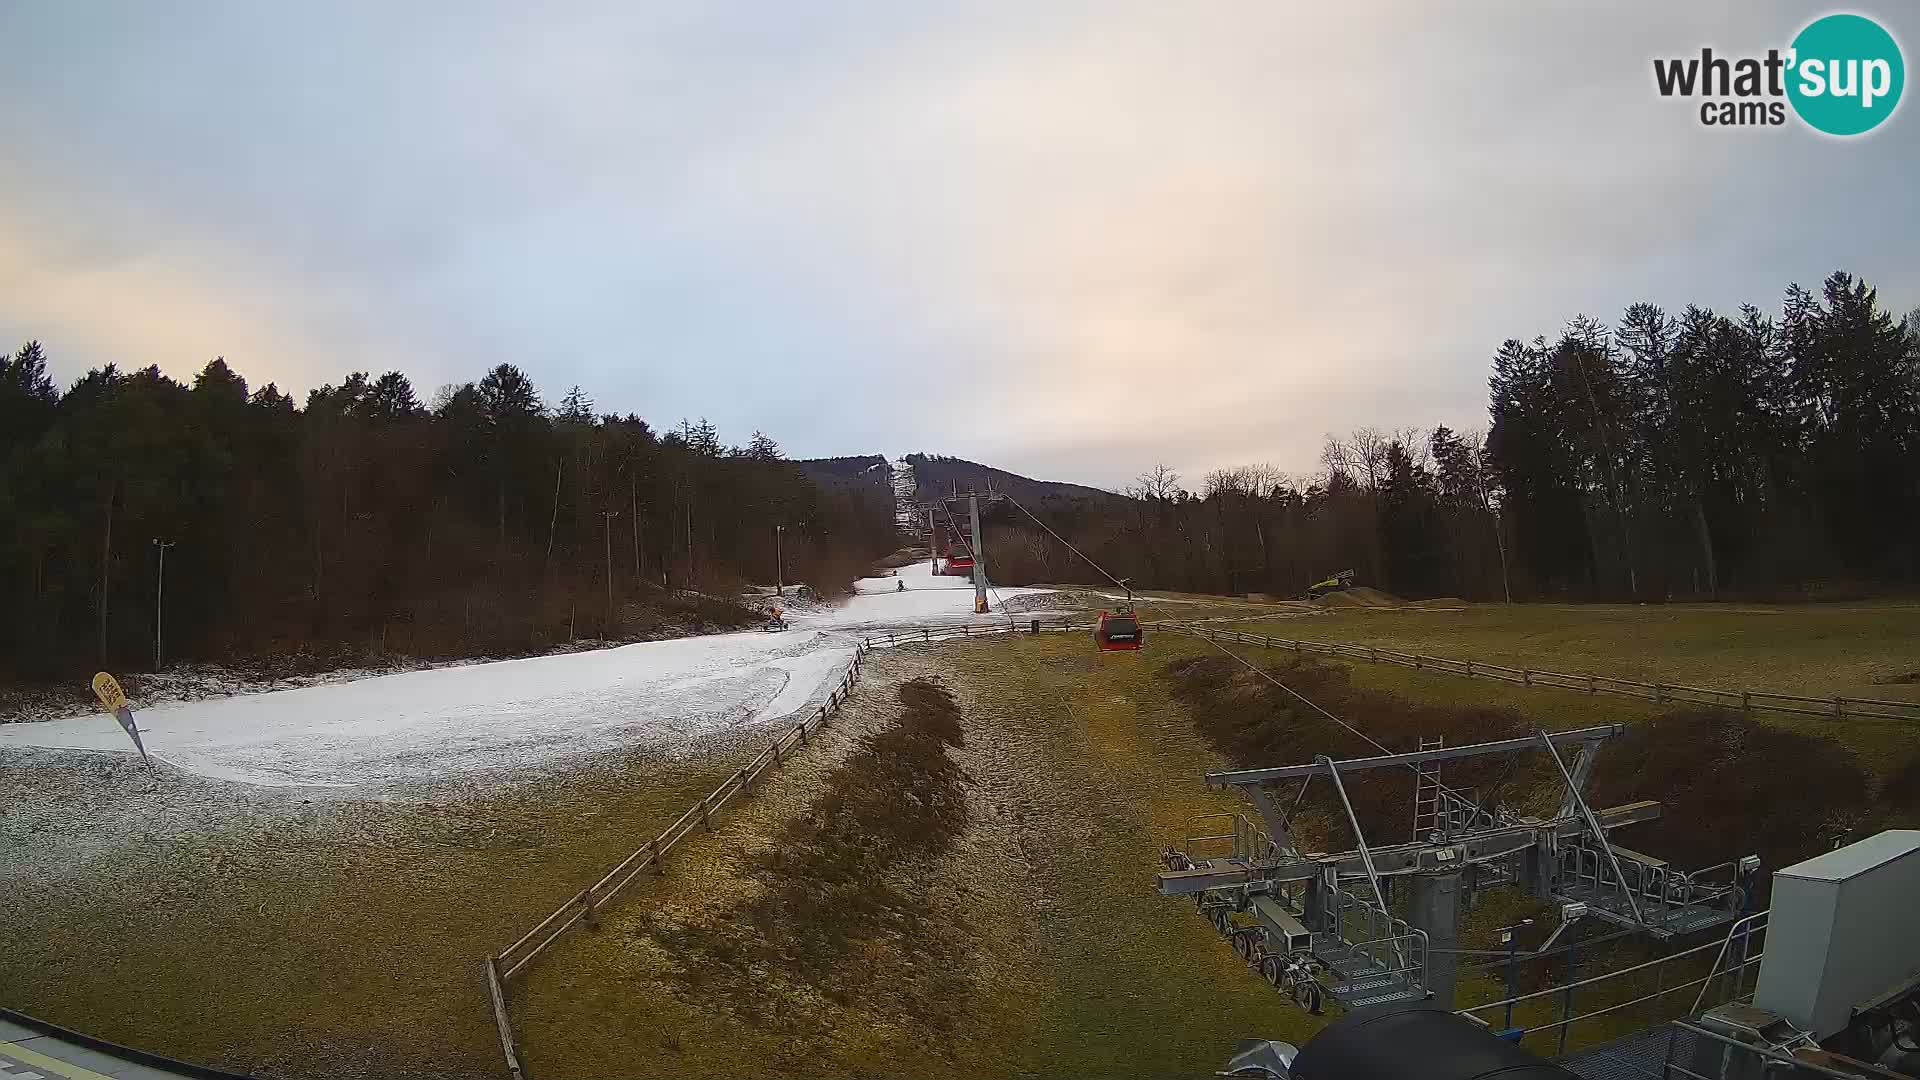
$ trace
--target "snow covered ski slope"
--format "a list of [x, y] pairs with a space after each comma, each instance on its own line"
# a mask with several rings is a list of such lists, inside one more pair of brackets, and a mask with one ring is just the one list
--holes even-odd
[[[771, 725], [817, 703], [850, 659], [860, 634], [882, 628], [997, 622], [1005, 615], [974, 616], [972, 587], [964, 579], [933, 576], [926, 561], [856, 583], [856, 595], [842, 604], [809, 613], [790, 612], [792, 629], [778, 633], [748, 632], [632, 644], [608, 649], [424, 670], [300, 688], [143, 708], [134, 702], [146, 746], [160, 760], [202, 776], [253, 785], [374, 786], [434, 780], [465, 771], [549, 766], [574, 756], [630, 747], [674, 749], [710, 735]], [[0, 724], [0, 754], [13, 747], [132, 754], [132, 747], [113, 719], [95, 714], [41, 722]], [[1001, 587], [1001, 600], [1046, 591]]]
[[[779, 633], [743, 633], [643, 643], [601, 650], [410, 672], [329, 685], [137, 709], [145, 743], [156, 758], [201, 775], [250, 784], [327, 786], [426, 780], [469, 769], [534, 765], [570, 755], [629, 746], [669, 746], [718, 731], [771, 723], [808, 706], [838, 675], [854, 651], [817, 631], [795, 630]], [[125, 735], [110, 718], [98, 715], [0, 726], [0, 746], [132, 752]]]

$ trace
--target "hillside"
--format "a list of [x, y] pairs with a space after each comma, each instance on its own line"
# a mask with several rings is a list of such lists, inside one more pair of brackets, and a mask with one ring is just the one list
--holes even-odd
[[794, 462], [806, 477], [824, 491], [854, 491], [869, 492], [892, 499], [891, 472], [886, 457], [879, 455], [863, 455], [799, 460]]
[[1109, 491], [1071, 483], [1038, 480], [964, 459], [916, 453], [905, 456], [905, 461], [913, 467], [920, 497], [924, 500], [941, 494], [972, 489], [989, 490], [1004, 493], [1034, 508], [1047, 504], [1096, 502], [1101, 503], [1122, 501], [1125, 497]]

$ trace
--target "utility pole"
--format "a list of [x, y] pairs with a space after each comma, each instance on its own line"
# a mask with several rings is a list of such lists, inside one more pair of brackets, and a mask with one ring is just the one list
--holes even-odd
[[971, 538], [970, 542], [973, 558], [973, 581], [976, 595], [975, 606], [976, 613], [983, 614], [989, 611], [986, 586], [987, 581], [985, 560], [981, 542], [981, 530], [979, 514], [979, 496], [975, 493], [970, 493], [969, 501]]
[[632, 471], [630, 471], [630, 505], [632, 510], [631, 521], [633, 536], [634, 573], [637, 591], [643, 587], [641, 543], [640, 529], [641, 525], [637, 507], [637, 481]]
[[1473, 440], [1472, 447], [1475, 479], [1482, 504], [1492, 521], [1500, 562], [1504, 601], [1510, 605], [1512, 601], [1506, 553], [1504, 543], [1504, 531], [1500, 516], [1491, 505], [1484, 474], [1484, 443], [1477, 434], [1468, 433]]
[[615, 613], [611, 548], [611, 521], [620, 515], [620, 511], [602, 511], [605, 524], [606, 581], [608, 616], [608, 627], [607, 634], [612, 634], [615, 623]]
[[785, 525], [775, 524], [774, 531], [776, 550], [776, 595], [784, 598], [784, 568], [782, 542], [782, 535]]
[[930, 574], [939, 575], [937, 538], [934, 508], [931, 506], [926, 507], [928, 540], [930, 556]]
[[154, 670], [157, 674], [162, 668], [163, 654], [162, 647], [165, 553], [168, 548], [175, 546], [175, 542], [154, 538], [152, 542], [158, 553], [158, 570], [156, 588], [156, 600], [154, 642]]

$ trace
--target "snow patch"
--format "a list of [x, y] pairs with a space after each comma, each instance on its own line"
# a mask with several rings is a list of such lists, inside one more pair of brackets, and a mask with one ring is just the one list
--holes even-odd
[[[772, 724], [824, 697], [825, 690], [853, 655], [853, 644], [832, 642], [815, 630], [744, 633], [641, 643], [596, 651], [402, 673], [328, 685], [149, 708], [135, 707], [143, 738], [156, 757], [199, 775], [248, 784], [334, 786], [430, 780], [464, 770], [532, 765], [619, 747], [683, 744], [699, 736]], [[118, 725], [103, 715], [0, 726], [0, 746], [133, 753]]]

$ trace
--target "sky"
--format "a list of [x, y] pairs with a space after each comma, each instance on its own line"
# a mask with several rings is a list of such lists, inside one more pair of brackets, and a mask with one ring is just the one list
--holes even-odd
[[[1800, 126], [1713, 129], [1653, 88], [1653, 57], [1780, 48], [1825, 6], [1787, 3], [1329, 5], [1325, 13], [1278, 3], [694, 4], [131, 4], [42, 0], [0, 6], [0, 344], [41, 339], [62, 383], [108, 361], [188, 377], [219, 354], [251, 381], [303, 393], [352, 371], [404, 370], [423, 396], [508, 361], [528, 371], [552, 403], [578, 383], [607, 411], [636, 412], [660, 427], [706, 416], [735, 444], [764, 429], [793, 457], [924, 451], [967, 457], [1030, 475], [1117, 488], [1161, 462], [1197, 486], [1208, 469], [1256, 461], [1310, 473], [1325, 435], [1360, 428], [1484, 428], [1489, 358], [1505, 338], [1553, 334], [1578, 312], [1614, 323], [1629, 302], [1777, 308], [1783, 288], [1845, 267], [1875, 283], [1895, 312], [1920, 304], [1920, 213], [1913, 196], [1920, 120], [1908, 104], [1868, 137], [1837, 141]], [[1920, 13], [1863, 7], [1904, 42], [1920, 41]]]

